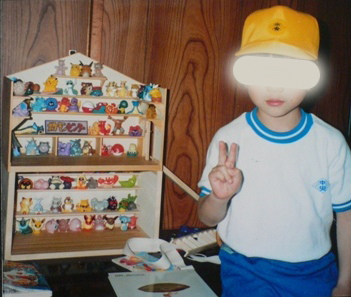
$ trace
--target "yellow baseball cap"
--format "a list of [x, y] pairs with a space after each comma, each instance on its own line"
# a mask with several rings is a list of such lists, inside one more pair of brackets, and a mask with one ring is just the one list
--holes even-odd
[[312, 16], [308, 14], [296, 11], [286, 6], [276, 6], [266, 9], [258, 10], [249, 15], [244, 23], [241, 46], [240, 50], [234, 55], [238, 56], [261, 53], [281, 55], [299, 59], [314, 60], [318, 60], [319, 40], [319, 29], [317, 20]]

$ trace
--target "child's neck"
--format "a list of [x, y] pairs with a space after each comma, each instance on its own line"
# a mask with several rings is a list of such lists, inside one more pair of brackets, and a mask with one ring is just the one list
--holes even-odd
[[271, 116], [263, 112], [259, 109], [257, 113], [257, 115], [260, 121], [269, 129], [276, 132], [286, 132], [290, 131], [296, 127], [299, 123], [301, 119], [301, 111], [299, 107], [298, 107], [287, 114], [282, 116], [276, 116], [278, 117]]

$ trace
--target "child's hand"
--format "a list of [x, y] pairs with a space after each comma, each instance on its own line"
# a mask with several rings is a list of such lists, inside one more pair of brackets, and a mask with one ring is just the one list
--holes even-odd
[[241, 186], [242, 182], [242, 172], [238, 169], [235, 166], [237, 151], [237, 144], [232, 144], [229, 151], [229, 154], [227, 154], [227, 149], [226, 144], [222, 140], [219, 144], [219, 158], [218, 165], [213, 168], [209, 175], [209, 180], [211, 184], [212, 190], [212, 194], [218, 199], [224, 200], [228, 200], [232, 198], [239, 190]]

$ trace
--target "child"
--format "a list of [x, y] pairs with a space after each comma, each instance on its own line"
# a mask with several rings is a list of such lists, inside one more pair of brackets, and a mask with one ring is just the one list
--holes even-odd
[[[198, 208], [200, 220], [210, 226], [218, 225], [218, 234], [223, 242], [220, 252], [223, 296], [284, 296], [351, 296], [351, 155], [350, 150], [341, 133], [314, 115], [306, 113], [299, 107], [307, 92], [302, 83], [310, 78], [299, 79], [306, 71], [300, 68], [294, 79], [287, 79], [294, 67], [282, 62], [281, 73], [272, 72], [268, 66], [265, 70], [259, 59], [266, 61], [293, 61], [293, 65], [310, 65], [318, 58], [319, 36], [318, 22], [311, 16], [280, 5], [272, 8], [256, 11], [247, 18], [244, 26], [241, 48], [236, 56], [259, 58], [255, 69], [244, 69], [249, 80], [260, 72], [266, 85], [260, 84], [260, 80], [246, 83], [248, 94], [256, 107], [253, 111], [244, 114], [220, 129], [213, 138], [208, 151], [206, 165], [199, 184], [201, 191]], [[336, 212], [339, 272], [331, 250], [330, 230], [333, 219], [333, 211]]]

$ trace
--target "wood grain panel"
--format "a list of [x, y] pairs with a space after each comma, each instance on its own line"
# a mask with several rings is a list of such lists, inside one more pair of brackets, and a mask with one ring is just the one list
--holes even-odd
[[2, 55], [1, 72], [3, 76], [54, 60], [67, 55], [70, 49], [74, 49], [85, 54], [87, 49], [87, 37], [89, 25], [89, 16], [90, 0], [61, 1], [37, 0], [4, 0], [2, 3], [2, 26], [1, 30], [2, 36]]
[[139, 81], [144, 82], [144, 77], [147, 19], [148, 1], [140, 0], [104, 0], [104, 7], [102, 19], [101, 53], [100, 58], [101, 62]]

